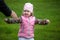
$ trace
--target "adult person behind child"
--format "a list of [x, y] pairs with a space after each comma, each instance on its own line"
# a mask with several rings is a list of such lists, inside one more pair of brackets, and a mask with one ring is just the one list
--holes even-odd
[[7, 17], [11, 16], [12, 18], [17, 19], [18, 19], [18, 18], [15, 12], [14, 11], [9, 9], [9, 8], [4, 1], [5, 0], [0, 0], [0, 12], [1, 12]]

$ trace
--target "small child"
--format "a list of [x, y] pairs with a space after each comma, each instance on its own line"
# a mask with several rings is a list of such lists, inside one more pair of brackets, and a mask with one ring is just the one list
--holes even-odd
[[5, 19], [5, 22], [10, 23], [20, 23], [20, 27], [18, 35], [19, 39], [20, 40], [34, 40], [34, 25], [37, 24], [45, 25], [49, 23], [49, 20], [48, 19], [44, 20], [36, 19], [34, 15], [33, 14], [33, 4], [29, 3], [25, 3], [22, 16], [17, 20], [11, 19]]

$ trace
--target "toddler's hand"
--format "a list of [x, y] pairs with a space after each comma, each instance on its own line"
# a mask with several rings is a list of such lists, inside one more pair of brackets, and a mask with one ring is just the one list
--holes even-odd
[[45, 24], [51, 23], [50, 22], [50, 20], [49, 19], [45, 19]]

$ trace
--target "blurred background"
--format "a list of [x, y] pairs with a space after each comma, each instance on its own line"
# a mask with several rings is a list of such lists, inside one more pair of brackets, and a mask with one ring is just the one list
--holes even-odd
[[[34, 16], [35, 14], [36, 18], [43, 19], [49, 19], [51, 21], [50, 24], [46, 25], [35, 25], [35, 29], [34, 27], [35, 33], [34, 32], [35, 36], [35, 38], [34, 36], [35, 40], [60, 40], [60, 0], [5, 0], [6, 4], [10, 7], [10, 9], [15, 11], [17, 13], [18, 17], [20, 17], [22, 13], [24, 4], [27, 2], [31, 2], [34, 6]], [[0, 40], [18, 40], [18, 36], [19, 24], [8, 24], [4, 22], [4, 18], [6, 18], [0, 11]]]

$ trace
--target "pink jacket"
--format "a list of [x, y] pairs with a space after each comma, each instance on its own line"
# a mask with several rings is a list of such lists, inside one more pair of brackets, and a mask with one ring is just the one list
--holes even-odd
[[34, 16], [29, 17], [29, 18], [22, 16], [21, 15], [22, 21], [19, 31], [18, 36], [21, 37], [30, 38], [34, 37], [34, 30], [35, 18]]

